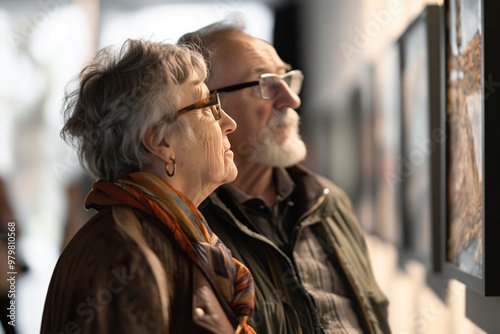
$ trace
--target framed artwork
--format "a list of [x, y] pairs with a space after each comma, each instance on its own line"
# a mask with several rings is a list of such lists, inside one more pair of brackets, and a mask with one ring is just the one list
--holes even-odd
[[375, 196], [375, 233], [384, 240], [392, 243], [398, 247], [403, 245], [401, 208], [402, 172], [399, 168], [398, 161], [401, 157], [401, 97], [400, 62], [398, 45], [394, 42], [387, 50], [382, 58], [375, 64], [374, 75], [374, 109], [373, 128], [375, 184], [374, 192]]
[[359, 130], [358, 126], [361, 109], [361, 87], [355, 82], [346, 84], [346, 90], [343, 98], [338, 100], [337, 110], [331, 114], [331, 125], [329, 133], [330, 140], [328, 144], [331, 152], [330, 161], [330, 176], [334, 182], [342, 188], [354, 202], [360, 187], [359, 172], [360, 165], [357, 150], [359, 143]]
[[360, 225], [364, 232], [368, 234], [376, 234], [374, 203], [374, 184], [375, 180], [374, 163], [373, 118], [373, 99], [372, 88], [373, 66], [370, 64], [359, 66], [360, 75], [345, 84], [346, 89], [339, 104], [341, 112], [337, 112], [334, 122], [337, 128], [333, 131], [340, 136], [336, 139], [332, 137], [332, 147], [337, 147], [336, 155], [333, 155], [332, 163], [333, 171], [337, 170], [337, 178], [333, 172], [335, 182], [339, 183], [337, 179], [345, 179], [342, 188], [349, 196]]
[[[374, 132], [374, 107], [373, 100], [374, 96], [373, 87], [374, 66], [370, 63], [369, 65], [362, 69], [363, 74], [359, 84], [359, 89], [349, 97], [353, 104], [360, 108], [355, 109], [356, 135], [358, 139], [356, 152], [358, 157], [358, 173], [357, 177], [359, 181], [353, 201], [354, 208], [362, 228], [367, 234], [376, 234], [376, 228], [375, 220], [376, 220], [374, 200], [376, 198], [375, 193], [375, 189], [376, 182], [374, 166], [375, 155]], [[355, 99], [359, 100], [356, 104]]]
[[496, 1], [472, 0], [445, 0], [444, 7], [445, 70], [443, 83], [445, 95], [444, 116], [444, 127], [446, 135], [446, 143], [443, 151], [442, 202], [443, 211], [442, 220], [442, 253], [443, 271], [445, 276], [459, 280], [468, 287], [485, 296], [500, 296], [500, 210], [500, 196], [498, 190], [500, 183], [499, 169], [500, 145], [500, 68], [499, 63], [500, 55], [498, 18], [500, 14], [500, 3]]
[[435, 73], [439, 74], [440, 58], [439, 36], [440, 28], [440, 11], [439, 6], [433, 5], [425, 8], [421, 15], [411, 24], [399, 40], [401, 64], [402, 110], [402, 155], [398, 162], [402, 184], [402, 210], [404, 243], [404, 256], [420, 261], [426, 265], [439, 264], [439, 248], [434, 248], [434, 237], [439, 241], [439, 204], [439, 152], [442, 142], [439, 119], [440, 109], [440, 83], [439, 78], [435, 78]]

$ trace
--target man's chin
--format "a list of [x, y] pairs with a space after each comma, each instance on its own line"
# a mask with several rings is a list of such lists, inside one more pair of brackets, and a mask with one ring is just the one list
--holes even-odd
[[273, 135], [275, 143], [279, 145], [284, 145], [289, 138], [291, 134], [292, 127], [287, 125], [283, 125], [276, 128]]
[[267, 146], [265, 150], [260, 151], [248, 160], [273, 167], [289, 167], [298, 163], [305, 159], [307, 152], [305, 144], [300, 138], [297, 138], [291, 142], [287, 141], [283, 144], [278, 144], [277, 142]]

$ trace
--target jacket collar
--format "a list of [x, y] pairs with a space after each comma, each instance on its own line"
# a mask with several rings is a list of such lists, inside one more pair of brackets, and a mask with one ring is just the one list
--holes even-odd
[[[287, 198], [292, 194], [295, 187], [295, 184], [285, 168], [278, 168], [273, 168], [273, 181], [276, 182], [277, 194], [279, 196], [282, 198]], [[249, 195], [238, 188], [231, 184], [227, 184], [220, 187], [228, 192], [240, 203], [244, 203], [249, 200], [253, 198]]]
[[[328, 194], [329, 190], [322, 184], [316, 175], [303, 166], [297, 165], [286, 168], [275, 167], [274, 171], [279, 189], [281, 185], [280, 195], [285, 194], [289, 191], [293, 193], [292, 199], [297, 207], [299, 216], [301, 216], [312, 208], [318, 206], [318, 202], [322, 201], [322, 197], [327, 198], [324, 200], [331, 200], [324, 194]], [[216, 205], [223, 204], [216, 194], [222, 191], [227, 191], [241, 203], [251, 198], [249, 195], [241, 191], [231, 184], [225, 184], [218, 188], [215, 192], [211, 194], [207, 200]], [[330, 210], [334, 209], [335, 205], [328, 205], [324, 210]], [[329, 214], [325, 212], [322, 214]]]
[[304, 167], [299, 165], [295, 165], [286, 169], [288, 174], [293, 181], [297, 190], [294, 193], [293, 199], [297, 208], [297, 212], [302, 215], [309, 210], [314, 207], [325, 193], [325, 187], [319, 182], [317, 177], [310, 171]]
[[[297, 196], [304, 199], [302, 207], [308, 209], [300, 214], [300, 220], [299, 224], [303, 226], [310, 225], [322, 221], [324, 217], [333, 215], [337, 207], [333, 197], [328, 195], [330, 190], [319, 181], [322, 179], [317, 177], [305, 168], [297, 165], [285, 169], [295, 184]], [[288, 257], [266, 237], [254, 231], [236, 217], [219, 195], [225, 196], [228, 187], [235, 187], [227, 183], [215, 190], [200, 206], [200, 210], [208, 209], [212, 206], [218, 210], [222, 210], [228, 217], [227, 222], [242, 232], [269, 245], [279, 253], [288, 261]]]

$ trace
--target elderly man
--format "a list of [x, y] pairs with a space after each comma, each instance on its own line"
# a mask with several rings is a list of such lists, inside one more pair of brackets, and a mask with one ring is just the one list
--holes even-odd
[[233, 256], [246, 264], [253, 274], [255, 282], [255, 312], [250, 324], [260, 333], [390, 333], [387, 318], [387, 299], [376, 284], [371, 268], [364, 237], [353, 212], [350, 201], [343, 191], [327, 180], [296, 164], [306, 157], [306, 148], [298, 132], [299, 117], [295, 110], [301, 103], [299, 96], [303, 75], [281, 60], [273, 46], [262, 40], [244, 33], [243, 28], [236, 24], [219, 22], [182, 37], [178, 42], [201, 46], [210, 64], [210, 74], [206, 83], [210, 90], [219, 92], [223, 109], [238, 123], [238, 130], [228, 136], [231, 144], [239, 174], [233, 183], [219, 188], [199, 207], [212, 229], [232, 251]]

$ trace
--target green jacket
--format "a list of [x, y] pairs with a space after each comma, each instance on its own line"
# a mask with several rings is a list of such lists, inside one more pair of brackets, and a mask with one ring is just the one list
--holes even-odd
[[[226, 205], [222, 200], [225, 191], [223, 185], [200, 205], [200, 209], [212, 229], [232, 251], [233, 256], [245, 264], [252, 272], [255, 282], [255, 311], [250, 323], [257, 333], [321, 333], [317, 326], [319, 318], [312, 310], [311, 303], [298, 280], [292, 260], [286, 255], [267, 238], [251, 230], [232, 213], [228, 206], [236, 210], [234, 204]], [[328, 180], [314, 175], [301, 167], [295, 166], [287, 169], [295, 184], [295, 191], [311, 200], [309, 207], [298, 221], [293, 233], [292, 244], [304, 227], [316, 224], [325, 231], [330, 244], [326, 246], [338, 258], [342, 272], [355, 297], [354, 305], [365, 333], [390, 333], [387, 316], [388, 301], [375, 282], [364, 237], [354, 214], [350, 201], [344, 192]]]

